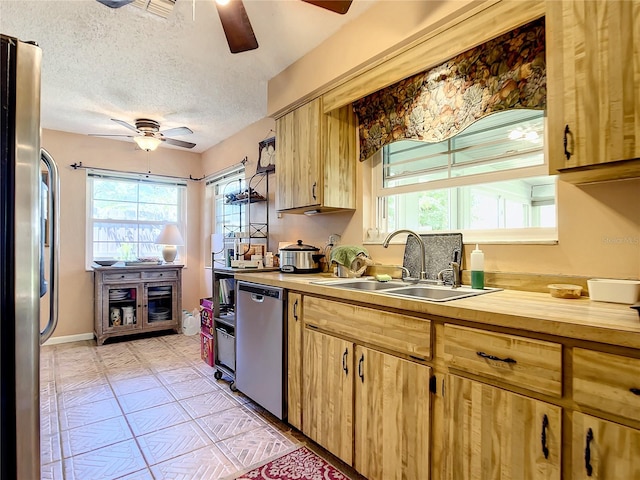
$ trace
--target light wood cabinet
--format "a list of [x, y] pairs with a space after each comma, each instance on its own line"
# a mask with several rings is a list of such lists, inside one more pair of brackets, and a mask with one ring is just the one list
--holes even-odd
[[571, 459], [573, 480], [609, 480], [636, 479], [640, 478], [640, 462], [638, 461], [640, 453], [640, 430], [627, 427], [578, 412], [574, 412], [573, 417], [572, 448]]
[[573, 349], [573, 399], [581, 405], [595, 409], [601, 412], [607, 412], [640, 422], [640, 359], [577, 348]]
[[[429, 382], [432, 368], [319, 331], [316, 325], [323, 318], [333, 318], [337, 324], [349, 321], [350, 306], [304, 296], [304, 305], [303, 416], [303, 432], [335, 455], [351, 465], [370, 480], [429, 478], [430, 404]], [[399, 315], [389, 314], [389, 323], [381, 321], [370, 339], [376, 336], [379, 343], [398, 346], [396, 342], [380, 342], [386, 327], [393, 332], [393, 325]], [[345, 317], [335, 317], [329, 312], [344, 306]], [[325, 312], [317, 310], [319, 300], [325, 303]], [[373, 321], [365, 315], [360, 317], [361, 321]], [[325, 329], [332, 329], [330, 322], [324, 322]], [[407, 327], [412, 329], [412, 319], [408, 318]], [[423, 320], [427, 327], [431, 324]]]
[[304, 402], [303, 432], [312, 439], [345, 462], [352, 465], [353, 458], [353, 343], [312, 330], [306, 329], [304, 333], [304, 358], [303, 362]]
[[640, 41], [640, 0], [581, 0], [561, 1], [549, 0], [546, 4], [549, 139], [551, 147], [549, 152], [551, 169], [563, 174], [563, 179], [580, 183], [585, 181], [640, 177], [640, 90], [638, 83], [640, 64], [640, 51], [636, 48]]
[[136, 333], [171, 329], [178, 333], [180, 328], [181, 302], [181, 281], [182, 265], [155, 265], [157, 266], [104, 267], [94, 268], [94, 332], [98, 345], [102, 345], [107, 338], [118, 336], [131, 335]]
[[445, 324], [444, 331], [445, 357], [450, 367], [537, 392], [560, 397], [562, 393], [562, 346], [556, 343], [453, 325]]
[[302, 358], [303, 347], [302, 296], [297, 293], [290, 292], [288, 295], [287, 306], [287, 339], [288, 337], [287, 350], [288, 366], [287, 368], [288, 422], [297, 429], [302, 430]]
[[432, 370], [428, 367], [368, 348], [357, 345], [355, 349], [356, 372], [355, 376], [355, 469], [370, 480], [419, 479], [428, 480], [430, 469], [430, 402], [429, 381]]
[[546, 480], [561, 478], [561, 408], [553, 405], [478, 382], [453, 375], [448, 375], [445, 390], [445, 449], [446, 455], [445, 480], [497, 480], [501, 479]]
[[321, 212], [348, 209], [352, 210], [356, 208], [355, 181], [355, 172], [357, 156], [357, 136], [355, 115], [350, 105], [332, 111], [324, 114], [322, 104], [322, 98], [317, 98], [276, 120], [277, 167], [276, 172], [277, 185], [276, 200], [276, 210], [296, 214], [315, 210]]

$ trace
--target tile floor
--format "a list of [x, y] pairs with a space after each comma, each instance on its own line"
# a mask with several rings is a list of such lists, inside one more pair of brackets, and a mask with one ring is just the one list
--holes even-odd
[[[187, 480], [226, 479], [308, 441], [299, 433], [266, 412], [241, 394], [230, 392], [228, 381], [213, 379], [214, 370], [200, 359], [199, 336], [178, 335], [157, 336], [108, 344], [98, 347], [91, 341], [46, 346], [41, 349], [41, 451], [42, 479], [91, 480], [125, 479], [129, 480], [176, 479]], [[348, 474], [353, 475], [344, 465], [314, 445], [308, 445]]]

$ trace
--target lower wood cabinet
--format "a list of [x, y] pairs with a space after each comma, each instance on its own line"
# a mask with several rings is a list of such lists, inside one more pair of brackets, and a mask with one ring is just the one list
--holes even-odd
[[532, 480], [561, 480], [561, 448], [562, 444], [561, 423], [562, 412], [560, 407], [454, 375], [447, 375], [445, 390], [445, 451], [447, 456], [445, 474], [446, 480], [492, 480], [509, 479]]
[[431, 368], [365, 347], [355, 346], [356, 373], [355, 382], [355, 469], [369, 479], [428, 479], [430, 470], [430, 402], [429, 381], [431, 374]]
[[598, 479], [603, 480], [623, 480], [640, 479], [640, 430], [627, 427], [605, 420], [577, 412], [573, 413], [572, 450], [572, 480], [579, 480]]
[[353, 343], [305, 328], [304, 335], [303, 379], [304, 384], [303, 401], [303, 432], [312, 439], [348, 464], [353, 464], [353, 353]]
[[308, 436], [357, 470], [370, 480], [411, 479], [429, 479], [430, 396], [429, 391], [431, 368], [356, 344], [306, 327], [304, 334], [303, 385], [303, 432]]
[[287, 378], [287, 387], [288, 421], [291, 425], [300, 430], [302, 429], [302, 337], [303, 330], [302, 311], [302, 296], [297, 293], [289, 292], [287, 303], [287, 357], [288, 361]]

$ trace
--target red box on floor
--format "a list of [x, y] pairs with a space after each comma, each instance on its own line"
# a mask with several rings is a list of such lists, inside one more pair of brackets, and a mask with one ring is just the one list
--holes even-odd
[[204, 362], [213, 367], [214, 365], [214, 337], [203, 331], [201, 331], [201, 358]]
[[200, 301], [201, 310], [200, 314], [201, 320], [201, 331], [207, 333], [212, 336], [214, 335], [213, 314], [213, 301], [209, 298], [202, 298]]

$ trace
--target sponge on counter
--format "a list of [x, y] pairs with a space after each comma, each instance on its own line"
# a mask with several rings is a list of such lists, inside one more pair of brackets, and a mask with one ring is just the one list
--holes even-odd
[[390, 275], [384, 274], [379, 274], [375, 276], [376, 280], [380, 282], [387, 282], [393, 279], [392, 278]]

